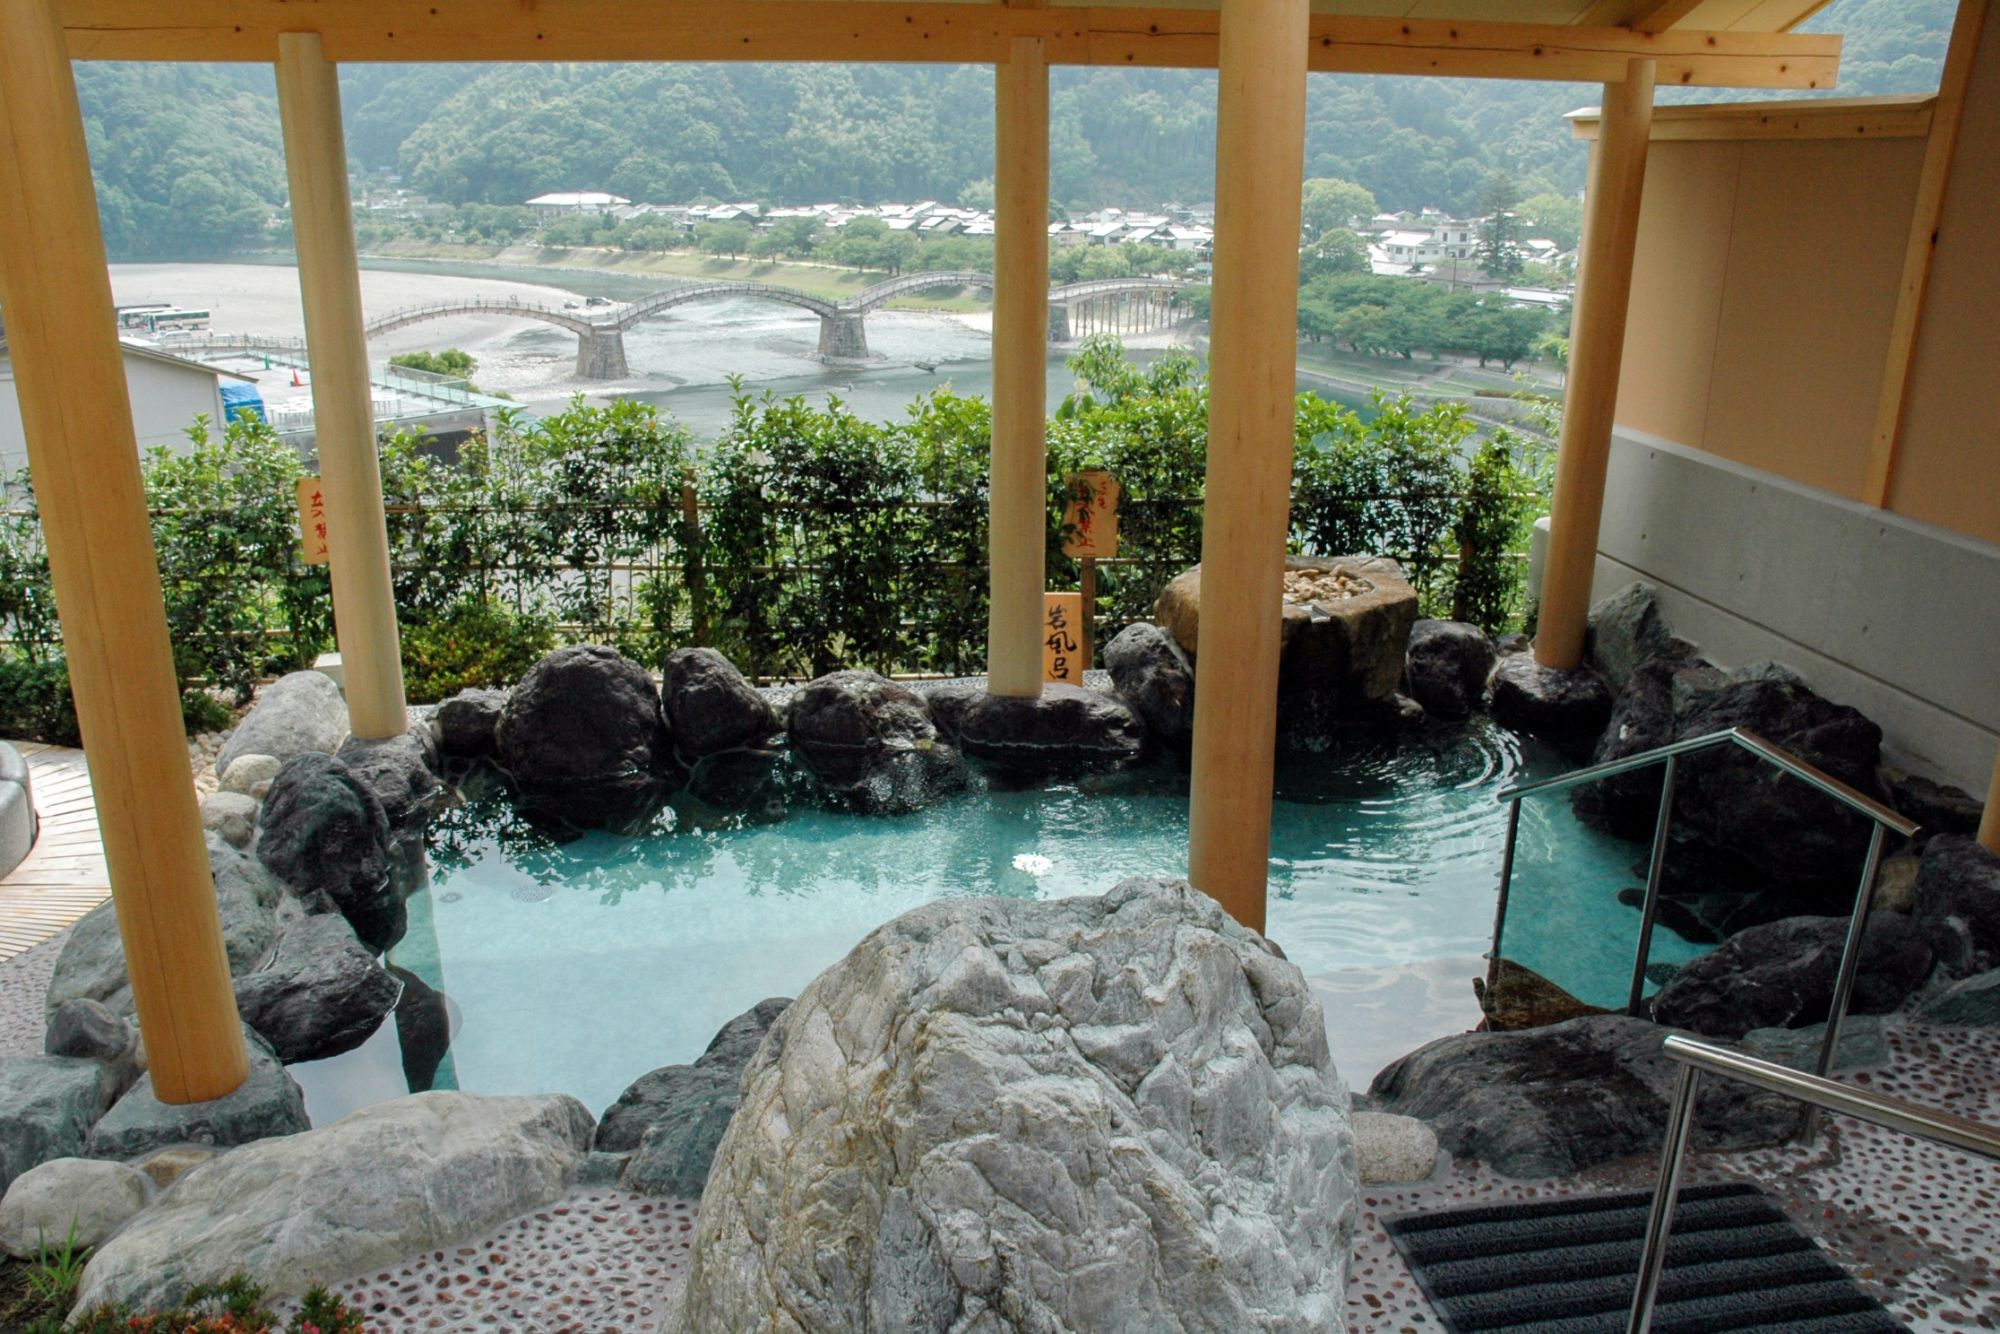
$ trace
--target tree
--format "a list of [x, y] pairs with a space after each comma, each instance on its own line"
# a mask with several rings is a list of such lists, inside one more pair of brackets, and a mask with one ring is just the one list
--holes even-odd
[[1544, 237], [1555, 242], [1562, 250], [1574, 250], [1579, 243], [1582, 224], [1582, 201], [1578, 196], [1543, 191], [1522, 199], [1515, 211], [1527, 236]]
[[1355, 218], [1369, 219], [1378, 211], [1375, 197], [1367, 188], [1348, 180], [1330, 177], [1320, 177], [1304, 181], [1302, 192], [1302, 223], [1308, 239], [1315, 240], [1336, 228], [1348, 228]]
[[451, 348], [438, 351], [420, 351], [395, 355], [390, 358], [391, 365], [409, 368], [439, 375], [468, 378], [476, 371], [477, 362], [473, 355], [461, 349]]
[[1489, 276], [1503, 280], [1519, 280], [1525, 261], [1520, 245], [1520, 219], [1514, 210], [1519, 202], [1519, 187], [1506, 173], [1495, 173], [1488, 181], [1481, 203], [1483, 213], [1477, 257], [1481, 266]]
[[749, 249], [752, 235], [752, 227], [747, 221], [733, 221], [701, 224], [697, 229], [697, 241], [703, 250], [716, 255], [741, 256]]
[[995, 185], [991, 176], [967, 182], [958, 192], [958, 202], [961, 207], [991, 212], [995, 205]]
[[1320, 277], [1369, 273], [1370, 267], [1367, 246], [1360, 236], [1343, 226], [1324, 232], [1306, 251], [1301, 263], [1301, 282]]

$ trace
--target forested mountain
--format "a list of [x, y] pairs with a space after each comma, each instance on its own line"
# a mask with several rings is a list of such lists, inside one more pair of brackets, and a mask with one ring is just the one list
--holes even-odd
[[[513, 203], [549, 189], [608, 189], [635, 199], [686, 200], [701, 195], [772, 202], [976, 197], [992, 176], [992, 73], [977, 66], [580, 65], [351, 66], [342, 71], [351, 156], [362, 170], [400, 172], [411, 186], [445, 202]], [[110, 246], [118, 257], [213, 255], [252, 242], [285, 192], [271, 72], [260, 67], [88, 64], [77, 66]], [[1584, 157], [1560, 117], [1598, 99], [1596, 86], [1324, 75], [1311, 79], [1306, 174], [1351, 179], [1371, 189], [1383, 208], [1475, 210], [1483, 183], [1497, 170], [1519, 177], [1522, 192], [1574, 194], [1582, 185]], [[1215, 76], [1176, 70], [1060, 69], [1052, 74], [1052, 194], [1071, 208], [1205, 200], [1213, 193]], [[1837, 0], [1805, 26], [1848, 35], [1839, 96], [1933, 90], [1952, 15], [1952, 0]], [[1671, 90], [1661, 100], [1729, 98], [1727, 90]]]

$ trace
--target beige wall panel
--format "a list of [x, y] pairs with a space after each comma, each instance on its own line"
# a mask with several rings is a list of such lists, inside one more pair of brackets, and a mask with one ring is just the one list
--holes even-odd
[[1741, 145], [1730, 143], [1666, 143], [1652, 145], [1643, 199], [1617, 415], [1620, 425], [1696, 447], [1702, 446], [1718, 316], [1722, 302]]
[[1894, 313], [1903, 249], [1922, 156], [1922, 140], [1795, 141], [1742, 144], [1727, 277], [1716, 339], [1707, 426], [1699, 447], [1726, 458], [1850, 498], [1860, 497], [1866, 475], [1885, 341]]
[[2000, 186], [2000, 22], [1989, 14], [1974, 61], [1944, 201], [1922, 321], [1919, 327], [1889, 505], [1898, 512], [1988, 541], [2000, 542], [2000, 425], [1996, 425], [1995, 399], [2000, 387]]

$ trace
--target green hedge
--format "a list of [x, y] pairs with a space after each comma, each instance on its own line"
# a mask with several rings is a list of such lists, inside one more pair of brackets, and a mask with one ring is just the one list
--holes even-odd
[[[901, 423], [868, 423], [843, 408], [744, 393], [739, 384], [734, 413], [718, 440], [697, 445], [686, 428], [639, 402], [571, 406], [537, 422], [507, 411], [490, 441], [475, 440], [447, 467], [409, 435], [384, 442], [382, 471], [409, 694], [418, 701], [512, 679], [555, 642], [606, 641], [653, 665], [680, 644], [710, 643], [757, 675], [805, 677], [844, 666], [965, 674], [983, 667], [989, 405], [943, 389], [915, 403]], [[1309, 553], [1389, 552], [1403, 561], [1429, 615], [1454, 615], [1499, 630], [1517, 619], [1524, 529], [1546, 467], [1526, 439], [1501, 430], [1479, 443], [1462, 407], [1378, 397], [1369, 416], [1302, 394], [1296, 415], [1291, 547]], [[260, 677], [308, 665], [333, 642], [328, 572], [300, 561], [294, 488], [301, 461], [266, 425], [233, 421], [217, 440], [198, 422], [183, 453], [155, 450], [143, 463], [176, 662], [192, 711], [213, 713], [212, 691], [243, 701]], [[1066, 472], [1106, 468], [1121, 482], [1119, 556], [1097, 568], [1100, 637], [1148, 614], [1164, 582], [1200, 558], [1209, 394], [1199, 362], [1176, 352], [1138, 368], [1113, 338], [1089, 339], [1071, 362], [1078, 385], [1047, 426], [1049, 584], [1074, 587], [1078, 564], [1061, 553]], [[0, 515], [0, 619], [10, 644], [0, 659], [0, 731], [73, 740], [74, 728], [32, 490], [23, 474]]]

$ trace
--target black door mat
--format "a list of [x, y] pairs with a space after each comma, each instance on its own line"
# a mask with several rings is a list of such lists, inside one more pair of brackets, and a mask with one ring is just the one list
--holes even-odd
[[[1449, 1334], [1623, 1334], [1628, 1320], [1651, 1200], [1650, 1193], [1635, 1192], [1407, 1215], [1383, 1224]], [[1652, 1328], [1655, 1334], [1724, 1334], [1729, 1331], [1758, 1331], [1770, 1334], [1910, 1334], [1785, 1216], [1776, 1203], [1751, 1184], [1686, 1187], [1679, 1196]]]

